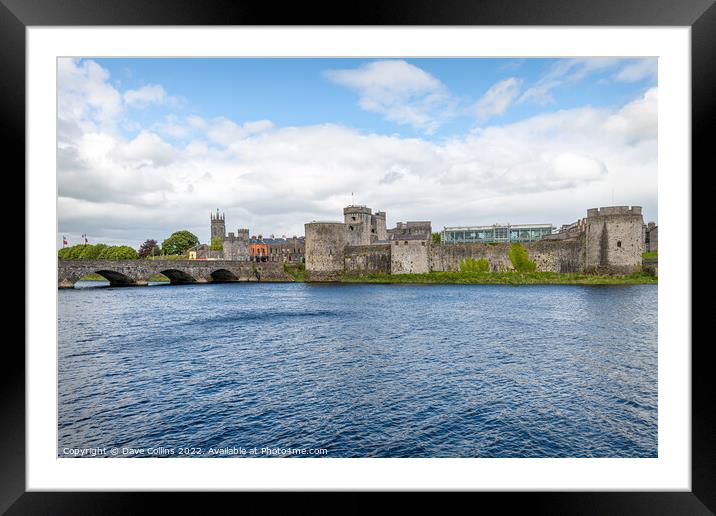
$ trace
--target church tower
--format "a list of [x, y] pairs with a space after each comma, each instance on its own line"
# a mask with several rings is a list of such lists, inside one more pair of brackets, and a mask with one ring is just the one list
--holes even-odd
[[226, 238], [225, 218], [225, 214], [219, 214], [218, 207], [216, 214], [210, 214], [211, 220], [211, 240], [215, 237], [219, 237], [222, 241]]

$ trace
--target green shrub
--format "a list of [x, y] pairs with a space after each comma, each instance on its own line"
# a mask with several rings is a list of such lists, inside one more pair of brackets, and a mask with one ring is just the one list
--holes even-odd
[[94, 260], [98, 259], [104, 249], [108, 247], [106, 244], [100, 244], [88, 245], [84, 248], [80, 254], [78, 259], [85, 260]]
[[71, 248], [69, 247], [65, 247], [58, 250], [58, 259], [61, 260], [68, 260], [71, 252]]
[[98, 259], [109, 260], [115, 260], [138, 259], [138, 255], [136, 251], [132, 248], [128, 246], [110, 246], [103, 249]]
[[488, 260], [483, 258], [476, 260], [473, 258], [468, 258], [461, 261], [460, 266], [460, 272], [489, 272], [490, 268]]
[[223, 245], [222, 240], [219, 236], [215, 236], [211, 238], [211, 242], [210, 249], [215, 251], [219, 251], [223, 250]]
[[290, 275], [297, 281], [305, 281], [305, 265], [300, 263], [284, 263], [283, 266], [284, 272]]
[[536, 262], [529, 260], [528, 253], [525, 247], [519, 243], [513, 243], [508, 256], [515, 270], [519, 272], [534, 272], [536, 269]]
[[73, 246], [60, 249], [58, 252], [58, 258], [65, 260], [77, 260], [82, 259], [81, 257], [86, 248], [91, 247], [89, 244], [78, 244]]
[[139, 258], [137, 252], [132, 248], [128, 246], [108, 246], [105, 244], [97, 244], [93, 245], [87, 244], [79, 244], [74, 246], [63, 248], [58, 251], [58, 258], [61, 260], [94, 260], [105, 259], [110, 260], [133, 259]]

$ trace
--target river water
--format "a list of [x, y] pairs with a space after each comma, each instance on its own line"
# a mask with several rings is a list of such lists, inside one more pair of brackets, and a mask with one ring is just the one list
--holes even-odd
[[74, 456], [89, 448], [103, 449], [99, 456], [143, 456], [238, 456], [317, 455], [328, 457], [657, 457], [657, 286], [339, 285], [248, 283], [110, 288], [99, 282], [80, 282], [75, 290], [59, 290], [58, 457]]

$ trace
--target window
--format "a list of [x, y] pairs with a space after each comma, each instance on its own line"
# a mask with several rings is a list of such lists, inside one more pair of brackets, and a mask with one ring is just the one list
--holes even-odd
[[617, 247], [621, 247], [622, 246], [622, 242], [621, 241], [617, 241]]

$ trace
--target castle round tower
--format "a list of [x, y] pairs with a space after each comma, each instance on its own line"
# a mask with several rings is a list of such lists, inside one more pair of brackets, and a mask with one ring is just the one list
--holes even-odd
[[340, 222], [317, 222], [305, 223], [305, 262], [306, 278], [310, 281], [333, 281], [338, 279], [340, 273], [344, 268], [344, 252], [347, 241], [347, 225]]
[[638, 206], [614, 206], [589, 209], [587, 212], [585, 238], [585, 267], [588, 272], [596, 272], [610, 274], [629, 274], [641, 270], [642, 255], [644, 251], [642, 207]]

